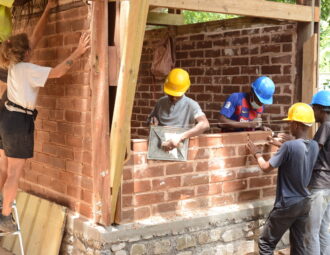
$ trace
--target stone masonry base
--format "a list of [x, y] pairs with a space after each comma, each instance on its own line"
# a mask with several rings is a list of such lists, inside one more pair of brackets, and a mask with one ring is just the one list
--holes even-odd
[[[258, 238], [265, 220], [273, 205], [273, 199], [262, 200], [236, 205], [224, 206], [220, 208], [215, 208], [214, 212], [206, 216], [194, 216], [189, 218], [166, 221], [166, 219], [157, 219], [131, 224], [107, 227], [96, 226], [89, 222], [81, 218], [70, 215], [68, 217], [65, 234], [63, 240], [60, 254], [65, 255], [78, 255], [82, 254], [93, 255], [155, 255], [159, 254], [174, 255], [225, 255], [234, 254], [238, 255], [249, 254], [258, 254]], [[289, 243], [287, 232], [277, 247], [279, 249], [287, 247]]]

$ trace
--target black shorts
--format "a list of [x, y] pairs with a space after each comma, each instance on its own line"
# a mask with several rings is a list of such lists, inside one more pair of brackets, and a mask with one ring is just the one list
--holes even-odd
[[27, 114], [13, 111], [8, 111], [5, 106], [0, 112], [0, 149], [3, 149], [7, 157], [20, 158], [32, 158], [34, 149], [34, 120], [32, 115]]

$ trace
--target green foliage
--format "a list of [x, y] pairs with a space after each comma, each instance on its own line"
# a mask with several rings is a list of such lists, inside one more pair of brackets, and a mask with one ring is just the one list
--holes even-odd
[[235, 15], [230, 15], [215, 13], [202, 12], [190, 11], [183, 11], [183, 13], [185, 24], [191, 24], [205, 22], [216, 20], [228, 19], [230, 18], [239, 17]]

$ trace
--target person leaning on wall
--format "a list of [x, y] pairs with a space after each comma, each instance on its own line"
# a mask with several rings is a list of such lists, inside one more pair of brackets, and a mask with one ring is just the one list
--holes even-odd
[[179, 146], [180, 143], [186, 139], [204, 133], [209, 127], [209, 123], [204, 113], [197, 102], [185, 95], [185, 93], [189, 88], [191, 84], [188, 72], [180, 68], [175, 68], [170, 71], [164, 85], [164, 92], [166, 95], [158, 100], [152, 112], [148, 118], [148, 123], [151, 125], [168, 126], [172, 127], [191, 128], [185, 132], [179, 137], [170, 139], [163, 144], [163, 148], [166, 152]]
[[312, 107], [304, 103], [296, 103], [290, 107], [286, 120], [290, 122], [290, 130], [295, 139], [286, 142], [282, 144], [274, 156], [267, 162], [263, 157], [261, 152], [250, 140], [247, 146], [252, 155], [254, 155], [260, 168], [267, 173], [278, 167], [275, 204], [266, 221], [259, 239], [259, 254], [264, 255], [269, 255], [273, 254], [277, 244], [288, 229], [290, 229], [290, 254], [299, 255], [308, 255], [306, 247], [306, 227], [312, 203], [311, 198], [311, 194], [308, 187], [312, 174], [314, 165], [317, 159], [319, 150], [317, 142], [307, 138], [310, 126], [315, 122], [314, 113]]
[[251, 85], [251, 89], [249, 93], [234, 93], [229, 96], [226, 100], [224, 104], [219, 113], [219, 122], [218, 127], [221, 128], [222, 132], [245, 131], [252, 131], [256, 129], [269, 130], [271, 129], [262, 126], [261, 117], [264, 110], [264, 105], [268, 105], [273, 103], [273, 96], [275, 89], [275, 85], [273, 81], [269, 78], [265, 76], [261, 76], [254, 81]]
[[89, 47], [89, 35], [83, 34], [80, 39], [78, 46], [68, 58], [53, 68], [36, 65], [29, 62], [33, 50], [42, 36], [50, 9], [56, 5], [55, 0], [49, 1], [43, 14], [37, 24], [30, 38], [24, 33], [11, 36], [0, 45], [0, 67], [8, 70], [7, 89], [7, 93], [8, 99], [0, 113], [0, 189], [3, 195], [2, 210], [0, 216], [0, 231], [7, 232], [11, 232], [16, 230], [16, 225], [11, 214], [11, 206], [16, 196], [20, 177], [27, 159], [33, 157], [34, 145], [34, 119], [36, 111], [35, 107], [38, 94], [39, 88], [44, 86], [48, 78], [58, 78], [64, 75], [72, 66], [76, 59], [86, 52]]

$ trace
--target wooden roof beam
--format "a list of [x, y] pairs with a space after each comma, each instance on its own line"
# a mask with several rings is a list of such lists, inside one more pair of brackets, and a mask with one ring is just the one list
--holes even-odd
[[180, 25], [184, 25], [184, 19], [183, 15], [179, 14], [161, 13], [153, 12], [149, 12], [147, 20], [147, 24], [150, 25], [172, 25], [176, 26]]
[[313, 8], [311, 6], [307, 6], [275, 2], [263, 0], [248, 0], [248, 4], [246, 0], [179, 0], [150, 0], [150, 5], [167, 8], [209, 12], [240, 15], [245, 16], [261, 17], [265, 18], [289, 20], [305, 22], [309, 22], [313, 21], [313, 17], [315, 22], [319, 22], [319, 7], [315, 7], [315, 11], [313, 16]]

